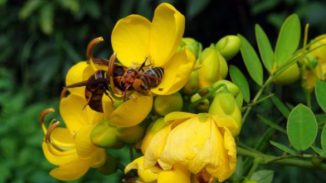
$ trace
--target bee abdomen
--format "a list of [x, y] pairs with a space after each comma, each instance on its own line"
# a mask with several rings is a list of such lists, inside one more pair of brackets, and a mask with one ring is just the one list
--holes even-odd
[[147, 89], [153, 88], [159, 85], [163, 77], [164, 71], [165, 70], [161, 67], [156, 67], [149, 69], [145, 71], [143, 77], [141, 77], [142, 82], [143, 80], [144, 85], [146, 88]]

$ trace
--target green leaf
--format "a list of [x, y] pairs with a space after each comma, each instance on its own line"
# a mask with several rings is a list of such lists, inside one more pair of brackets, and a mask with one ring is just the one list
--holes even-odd
[[326, 155], [326, 151], [325, 151], [322, 149], [313, 145], [312, 147], [311, 145], [312, 150], [319, 155], [323, 157], [325, 157]]
[[42, 5], [43, 1], [41, 0], [31, 0], [27, 1], [21, 9], [19, 13], [19, 17], [22, 19], [26, 19], [27, 18], [37, 9]]
[[292, 144], [295, 149], [300, 150], [305, 150], [309, 148], [314, 142], [317, 135], [317, 132], [318, 128], [316, 119], [311, 109], [301, 104], [300, 104], [293, 108], [293, 109], [289, 115], [289, 117], [287, 123], [287, 132], [290, 143]]
[[271, 97], [271, 99], [273, 103], [276, 107], [282, 114], [284, 117], [288, 118], [288, 116], [290, 113], [290, 111], [288, 107], [278, 98], [280, 97], [278, 97], [274, 95], [274, 96]]
[[321, 146], [323, 150], [325, 153], [326, 155], [326, 124], [325, 124], [322, 130], [321, 137]]
[[271, 141], [270, 142], [271, 144], [282, 151], [292, 155], [296, 155], [297, 154], [294, 150], [283, 144], [277, 143], [279, 142]]
[[260, 55], [262, 60], [265, 67], [269, 72], [270, 73], [272, 72], [273, 60], [274, 55], [273, 54], [273, 50], [269, 40], [266, 34], [262, 28], [261, 28], [257, 23], [255, 27], [256, 39]]
[[239, 35], [238, 35], [241, 40], [241, 44], [240, 49], [242, 57], [244, 61], [246, 67], [251, 77], [257, 84], [261, 86], [263, 82], [263, 72], [262, 65], [257, 54], [254, 49], [251, 45], [243, 36]]
[[256, 171], [250, 178], [250, 180], [253, 180], [259, 183], [271, 183], [273, 179], [274, 171], [270, 170], [259, 170], [261, 171]]
[[300, 41], [301, 27], [299, 18], [296, 14], [292, 14], [286, 19], [282, 25], [281, 29], [279, 33], [275, 49], [275, 61], [277, 64], [277, 66], [281, 66], [285, 64], [291, 57], [298, 47]]
[[286, 134], [286, 130], [285, 130], [281, 127], [276, 124], [272, 121], [263, 117], [264, 116], [258, 115], [257, 117], [264, 123], [272, 128], [281, 132], [285, 134]]
[[229, 72], [232, 82], [236, 84], [239, 88], [242, 94], [245, 101], [248, 102], [250, 101], [250, 92], [248, 83], [245, 77], [241, 71], [241, 70], [236, 67], [237, 66], [231, 65], [229, 69]]
[[326, 82], [318, 80], [317, 80], [315, 88], [315, 93], [317, 101], [317, 102], [323, 111], [326, 112], [326, 96], [325, 98], [326, 90]]
[[42, 31], [46, 34], [51, 34], [53, 30], [54, 12], [54, 8], [52, 4], [47, 4], [41, 9], [40, 14], [40, 26]]

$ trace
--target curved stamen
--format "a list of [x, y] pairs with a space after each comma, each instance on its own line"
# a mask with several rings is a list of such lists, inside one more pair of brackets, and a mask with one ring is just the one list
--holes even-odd
[[98, 44], [99, 43], [104, 41], [103, 37], [99, 37], [92, 39], [89, 43], [87, 47], [86, 55], [88, 60], [88, 63], [90, 59], [93, 58], [93, 52], [94, 46]]
[[61, 100], [67, 96], [68, 92], [69, 92], [67, 87], [63, 87], [63, 88], [60, 94], [60, 100]]
[[53, 121], [54, 122], [50, 122], [52, 123], [47, 130], [46, 134], [45, 135], [45, 141], [46, 143], [50, 143], [51, 141], [50, 137], [52, 132], [53, 132], [53, 130], [59, 126], [60, 122], [55, 120], [55, 122]]

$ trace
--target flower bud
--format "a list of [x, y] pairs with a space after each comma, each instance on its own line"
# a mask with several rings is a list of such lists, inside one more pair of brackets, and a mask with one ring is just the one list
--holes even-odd
[[179, 49], [187, 48], [189, 50], [194, 54], [196, 58], [198, 58], [200, 53], [201, 53], [202, 49], [202, 47], [201, 43], [192, 38], [182, 38], [181, 42], [179, 46]]
[[[205, 99], [201, 101], [196, 107], [196, 109], [202, 112], [207, 112], [209, 108], [209, 100], [207, 99]], [[199, 94], [197, 93], [193, 95], [192, 94], [190, 101], [191, 99], [191, 103], [194, 103], [200, 100], [203, 97]]]
[[[218, 80], [220, 81], [215, 82], [212, 87], [215, 88], [219, 87], [224, 85], [228, 92], [230, 92], [235, 98], [240, 92], [239, 87], [230, 81], [226, 80]], [[224, 89], [222, 88], [221, 88], [216, 91], [216, 94], [222, 91]]]
[[117, 159], [110, 155], [111, 154], [106, 154], [106, 159], [105, 163], [100, 167], [96, 169], [101, 173], [105, 175], [109, 175], [116, 172], [116, 171], [118, 167], [118, 163]]
[[240, 48], [240, 40], [238, 36], [233, 35], [229, 35], [224, 37], [217, 42], [216, 47], [220, 52], [222, 55], [227, 61], [231, 59], [239, 52]]
[[[240, 109], [234, 97], [231, 93], [225, 92], [221, 92], [223, 93], [218, 93], [214, 98], [213, 102], [210, 106], [209, 111], [208, 113], [223, 117], [230, 117], [234, 120], [233, 124], [225, 124], [223, 125], [227, 126], [234, 136], [238, 135], [239, 132], [242, 124], [242, 120], [241, 113]], [[229, 123], [230, 120], [225, 120]]]
[[171, 95], [163, 96], [156, 96], [155, 99], [154, 103], [155, 111], [159, 114], [163, 116], [166, 114], [167, 114], [174, 111], [179, 111], [182, 109], [183, 105], [183, 100], [181, 94], [178, 92]]
[[324, 34], [319, 36], [314, 39], [315, 40], [319, 39], [320, 40], [311, 45], [310, 50], [315, 49], [312, 52], [312, 54], [316, 57], [319, 62], [326, 64], [326, 34]]
[[193, 71], [191, 74], [189, 79], [187, 83], [184, 87], [182, 91], [183, 93], [188, 94], [192, 94], [197, 90], [199, 85], [198, 78], [198, 71]]
[[211, 46], [205, 49], [202, 53], [200, 57], [200, 68], [198, 72], [199, 72], [199, 87], [202, 88], [209, 87], [215, 82], [226, 77], [228, 69], [227, 64], [224, 58], [215, 47], [213, 44]]
[[297, 64], [293, 64], [280, 74], [276, 77], [275, 77], [273, 81], [275, 84], [284, 85], [290, 84], [294, 82], [299, 79], [300, 73], [299, 68]]
[[118, 131], [118, 137], [122, 142], [127, 143], [135, 143], [139, 141], [143, 136], [144, 132], [145, 131], [143, 127], [137, 125], [137, 126], [130, 127], [124, 128], [120, 128]]
[[93, 143], [101, 147], [120, 147], [121, 143], [118, 137], [118, 129], [115, 127], [108, 125], [108, 121], [103, 121], [96, 125], [92, 131], [90, 136]]

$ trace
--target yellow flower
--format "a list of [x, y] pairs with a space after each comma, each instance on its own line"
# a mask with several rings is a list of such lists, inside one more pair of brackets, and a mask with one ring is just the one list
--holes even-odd
[[42, 127], [45, 134], [45, 138], [42, 147], [46, 159], [51, 163], [58, 166], [58, 167], [50, 171], [50, 175], [60, 180], [74, 180], [79, 178], [87, 172], [91, 168], [97, 168], [103, 165], [106, 159], [106, 154], [105, 150], [94, 145], [89, 137], [91, 132], [94, 127], [103, 117], [89, 108], [82, 109], [86, 102], [82, 97], [75, 95], [70, 95], [67, 97], [62, 99], [60, 103], [60, 112], [67, 128], [58, 127], [58, 122], [54, 123], [47, 129], [42, 121]]
[[161, 128], [159, 131], [152, 136], [145, 149], [144, 160], [144, 167], [149, 168], [154, 168], [157, 164], [164, 170], [170, 170], [177, 165], [184, 167], [194, 174], [200, 174], [207, 173], [221, 181], [223, 181], [232, 175], [235, 170], [236, 162], [236, 147], [234, 138], [228, 128], [223, 126], [218, 115], [202, 114], [195, 114], [179, 112], [174, 112], [167, 115], [164, 119], [166, 126]]
[[184, 32], [185, 20], [184, 16], [171, 5], [167, 3], [161, 3], [155, 10], [152, 22], [139, 15], [130, 15], [118, 21], [113, 30], [111, 37], [112, 46], [114, 51], [117, 55], [117, 57], [122, 64], [127, 67], [139, 67], [144, 62], [146, 58], [149, 58], [152, 67], [163, 67], [164, 71], [164, 75], [160, 84], [155, 88], [151, 89], [151, 92], [158, 95], [168, 95], [176, 92], [182, 88], [186, 83], [191, 72], [196, 57], [187, 49], [177, 50]]
[[125, 170], [125, 174], [126, 173], [133, 169], [137, 169], [138, 176], [140, 177], [141, 181], [145, 182], [152, 182], [154, 181], [160, 183], [170, 183], [174, 182], [181, 183], [190, 183], [190, 172], [185, 168], [177, 165], [175, 166], [170, 170], [163, 170], [158, 167], [150, 168], [145, 168], [144, 165], [144, 158], [143, 156], [138, 158], [126, 166]]

